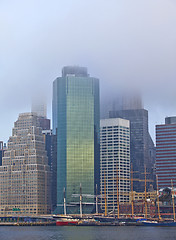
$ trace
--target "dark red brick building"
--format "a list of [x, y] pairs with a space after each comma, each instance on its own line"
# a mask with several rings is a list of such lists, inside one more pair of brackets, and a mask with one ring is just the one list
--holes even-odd
[[170, 187], [171, 187], [171, 180], [173, 180], [173, 184], [175, 188], [176, 184], [176, 117], [167, 117], [165, 120], [165, 124], [160, 125], [156, 125], [156, 173], [158, 176], [158, 182], [159, 188]]

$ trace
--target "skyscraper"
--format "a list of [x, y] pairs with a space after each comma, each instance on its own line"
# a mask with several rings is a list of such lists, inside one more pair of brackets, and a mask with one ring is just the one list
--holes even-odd
[[[135, 171], [134, 176], [135, 178], [144, 179], [144, 171], [146, 165], [147, 171], [148, 173], [147, 178], [152, 180], [154, 182], [148, 182], [147, 184], [147, 188], [153, 183], [155, 187], [154, 163], [155, 165], [155, 148], [152, 140], [148, 131], [148, 111], [144, 109], [130, 109], [128, 110], [124, 110], [112, 111], [111, 110], [109, 114], [110, 118], [123, 118], [129, 120], [130, 120], [130, 154], [131, 162], [133, 165], [133, 170]], [[135, 181], [134, 184], [134, 190], [140, 192], [144, 191], [144, 182], [139, 181]]]
[[157, 125], [156, 126], [156, 173], [158, 176], [158, 184], [159, 188], [170, 187], [171, 187], [171, 180], [173, 180], [173, 183], [175, 187], [176, 185], [176, 136], [176, 117], [169, 117], [165, 118], [165, 124]]
[[50, 171], [48, 163], [48, 159], [46, 154], [44, 141], [37, 115], [33, 113], [23, 113], [25, 114], [20, 114], [18, 120], [14, 123], [14, 127], [12, 131], [12, 136], [9, 138], [7, 150], [4, 152], [4, 156], [2, 162], [2, 166], [0, 166], [0, 198], [1, 214], [7, 213], [12, 215], [17, 209], [20, 214], [46, 214], [50, 212]]
[[2, 158], [4, 154], [4, 150], [3, 141], [0, 141], [0, 167], [2, 164]]
[[46, 118], [47, 116], [47, 103], [45, 98], [43, 97], [38, 97], [34, 99], [33, 99], [32, 103], [31, 112], [32, 112], [36, 113], [39, 117]]
[[44, 136], [45, 144], [45, 149], [47, 152], [48, 159], [48, 163], [50, 167], [51, 175], [51, 209], [52, 213], [56, 208], [57, 204], [57, 136], [52, 133], [52, 130], [43, 130], [42, 132]]
[[40, 97], [37, 99], [38, 98], [34, 99], [33, 100], [31, 108], [31, 112], [36, 113], [38, 117], [40, 124], [40, 128], [41, 126], [42, 130], [50, 130], [50, 119], [47, 119], [47, 103], [45, 98]]
[[[101, 192], [103, 196], [106, 196], [107, 208], [107, 212], [117, 211], [117, 202], [122, 203], [129, 201], [130, 183], [130, 124], [128, 120], [117, 118], [112, 118], [110, 119], [102, 119], [100, 122], [100, 178]], [[105, 209], [105, 199], [101, 198], [102, 208], [103, 212]], [[116, 200], [118, 196], [118, 201]]]
[[137, 93], [132, 92], [134, 93], [127, 92], [129, 93], [123, 94], [122, 99], [122, 106], [121, 104], [122, 110], [128, 110], [133, 109], [131, 110], [138, 109], [142, 109], [143, 107], [142, 100], [140, 94], [136, 92]]
[[139, 92], [137, 91], [127, 90], [125, 91], [121, 91], [115, 92], [115, 96], [113, 92], [111, 95], [107, 95], [106, 97], [102, 98], [101, 103], [101, 107], [100, 111], [101, 113], [100, 115], [101, 119], [104, 119], [109, 117], [109, 112], [115, 111], [126, 110], [143, 109], [143, 104], [141, 96]]
[[[100, 176], [99, 169], [99, 88], [99, 80], [95, 78], [91, 77], [87, 74], [87, 69], [83, 67], [64, 67], [62, 71], [62, 77], [58, 77], [53, 84], [53, 132], [57, 134], [57, 212], [63, 212], [63, 189], [66, 188], [66, 198], [67, 204], [69, 203], [78, 202], [78, 199], [71, 197], [75, 194], [79, 194], [80, 190], [80, 182], [82, 186], [82, 193], [95, 195], [95, 189], [96, 183], [99, 187]], [[73, 205], [67, 208], [68, 211], [78, 213], [78, 207]], [[83, 211], [88, 212], [92, 211], [93, 207], [88, 204], [83, 206]], [[92, 199], [83, 199], [83, 201], [92, 202]]]

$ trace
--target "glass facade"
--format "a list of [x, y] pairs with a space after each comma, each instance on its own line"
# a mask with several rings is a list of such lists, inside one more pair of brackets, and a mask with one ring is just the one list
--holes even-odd
[[[71, 213], [79, 213], [79, 206], [74, 204], [79, 202], [79, 197], [75, 198], [73, 194], [80, 194], [80, 182], [82, 186], [82, 193], [95, 195], [95, 184], [99, 185], [99, 80], [88, 76], [74, 74], [68, 75], [64, 73], [64, 77], [57, 78], [54, 83], [53, 88], [53, 108], [55, 119], [53, 119], [53, 131], [57, 133], [57, 207], [57, 212], [63, 213], [63, 189], [66, 188], [66, 199], [68, 206], [67, 211]], [[82, 206], [84, 212], [89, 212], [93, 210], [93, 205], [86, 204]], [[93, 202], [93, 199], [83, 198], [83, 202]]]
[[56, 195], [57, 191], [57, 135], [52, 134], [52, 130], [43, 130], [42, 132], [44, 136], [45, 144], [45, 149], [47, 153], [48, 159], [48, 165], [50, 166], [51, 176], [51, 212], [52, 212], [56, 209], [57, 203], [57, 199]]
[[4, 151], [3, 148], [3, 143], [4, 142], [0, 141], [0, 167], [2, 164], [2, 159]]

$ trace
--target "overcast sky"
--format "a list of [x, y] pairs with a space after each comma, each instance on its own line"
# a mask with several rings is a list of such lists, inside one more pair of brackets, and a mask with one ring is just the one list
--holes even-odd
[[138, 88], [143, 94], [145, 108], [149, 110], [150, 130], [153, 137], [156, 123], [163, 123], [165, 116], [176, 115], [176, 0], [171, 0], [0, 0], [0, 114], [0, 140], [7, 141], [11, 133], [14, 121], [16, 121], [19, 113], [31, 111], [31, 97], [37, 95], [47, 95], [48, 107], [48, 115], [51, 116], [52, 83], [55, 78], [61, 74], [61, 68], [66, 65], [78, 65], [87, 67], [91, 76], [99, 77], [101, 86], [101, 97], [107, 97], [117, 93], [121, 88], [129, 87], [128, 89]]

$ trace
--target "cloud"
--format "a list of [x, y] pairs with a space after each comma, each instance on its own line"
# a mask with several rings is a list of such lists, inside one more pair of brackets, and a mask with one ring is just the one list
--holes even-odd
[[68, 0], [60, 1], [54, 0], [48, 1], [20, 0], [12, 1], [8, 0], [4, 1], [0, 1], [0, 26], [1, 30], [0, 47], [0, 65], [1, 69], [0, 74], [1, 91], [0, 98], [1, 103], [0, 112], [7, 112], [1, 116], [0, 138], [7, 140], [13, 123], [21, 111], [30, 111], [30, 104], [32, 95], [47, 94], [49, 109], [51, 113], [52, 82], [61, 72], [61, 68], [65, 65], [78, 65], [87, 66], [91, 75], [95, 76], [100, 78], [102, 99], [105, 96], [115, 95], [119, 90], [124, 88], [141, 90], [144, 96], [145, 105], [150, 111], [151, 129], [154, 129], [154, 125], [156, 121], [163, 121], [165, 115], [174, 114], [175, 110], [175, 102], [176, 54], [175, 41], [176, 43], [176, 30], [175, 26], [176, 20], [176, 3], [172, 0], [108, 0], [91, 0], [87, 1], [77, 0]]

